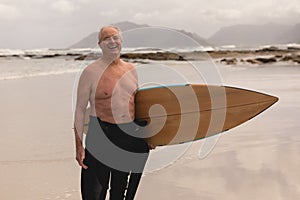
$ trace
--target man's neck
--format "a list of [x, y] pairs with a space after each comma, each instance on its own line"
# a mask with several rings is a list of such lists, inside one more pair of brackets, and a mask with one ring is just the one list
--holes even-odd
[[121, 61], [120, 57], [118, 57], [110, 63], [112, 64], [110, 65], [118, 65], [122, 62]]
[[103, 56], [101, 59], [107, 66], [112, 65], [119, 65], [121, 62], [120, 56], [112, 58], [113, 57]]

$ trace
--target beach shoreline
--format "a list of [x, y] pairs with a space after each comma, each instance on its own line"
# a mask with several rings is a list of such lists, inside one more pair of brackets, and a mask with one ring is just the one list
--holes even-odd
[[[281, 48], [274, 46], [254, 49], [225, 49], [202, 51], [187, 51], [177, 50], [177, 51], [158, 49], [152, 50], [125, 52], [121, 53], [121, 58], [135, 62], [145, 62], [145, 60], [166, 61], [164, 60], [185, 61], [191, 61], [207, 59], [209, 58], [214, 60], [215, 62], [227, 65], [252, 65], [250, 64], [258, 65], [280, 63], [299, 65], [300, 63], [300, 47], [286, 46], [288, 47]], [[95, 60], [101, 56], [99, 49], [65, 49], [59, 50], [48, 50], [40, 52], [38, 51], [27, 51], [16, 53], [13, 52], [0, 55], [0, 57], [9, 59], [13, 58], [28, 59], [37, 59], [60, 58], [68, 60], [72, 59], [76, 61], [91, 60]]]

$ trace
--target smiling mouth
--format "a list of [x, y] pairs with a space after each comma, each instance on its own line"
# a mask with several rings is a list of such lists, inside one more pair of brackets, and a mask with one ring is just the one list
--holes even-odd
[[114, 49], [118, 48], [118, 45], [114, 45], [114, 46], [107, 47], [110, 49]]

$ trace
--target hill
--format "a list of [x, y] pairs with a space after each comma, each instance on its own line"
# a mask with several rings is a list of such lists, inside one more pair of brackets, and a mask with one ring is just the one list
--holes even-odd
[[[137, 47], [148, 48], [160, 48], [162, 49], [167, 48], [196, 48], [200, 46], [211, 46], [207, 41], [195, 33], [193, 33], [183, 30], [170, 29], [166, 28], [159, 27], [155, 27], [144, 24], [143, 25], [137, 24], [130, 22], [127, 21], [113, 24], [111, 24], [119, 27], [122, 31], [123, 42], [124, 40], [123, 46], [128, 48], [132, 47], [139, 48]], [[78, 42], [70, 46], [70, 48], [93, 48], [97, 47], [97, 42], [98, 34], [99, 33], [95, 32], [82, 39]]]
[[272, 23], [261, 25], [251, 25], [247, 24], [241, 25], [235, 25], [221, 28], [220, 30], [216, 32], [213, 36], [208, 39], [208, 41], [216, 45], [234, 45], [243, 46], [241, 45], [253, 46], [271, 44], [275, 44], [285, 42], [281, 39], [286, 37], [284, 36], [291, 28], [291, 26]]
[[286, 31], [285, 31], [279, 39], [281, 40], [278, 40], [282, 43], [296, 43], [300, 44], [300, 23], [297, 24], [291, 27]]

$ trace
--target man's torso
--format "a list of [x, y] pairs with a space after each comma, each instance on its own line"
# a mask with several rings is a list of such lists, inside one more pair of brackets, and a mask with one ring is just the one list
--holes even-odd
[[101, 120], [112, 123], [116, 124], [125, 123], [133, 121], [134, 117], [134, 96], [137, 89], [137, 77], [136, 72], [133, 65], [125, 62], [121, 60], [117, 65], [113, 64], [107, 67], [102, 64], [101, 62], [97, 61], [91, 65], [91, 84], [90, 97], [91, 111], [90, 115], [99, 117]]

